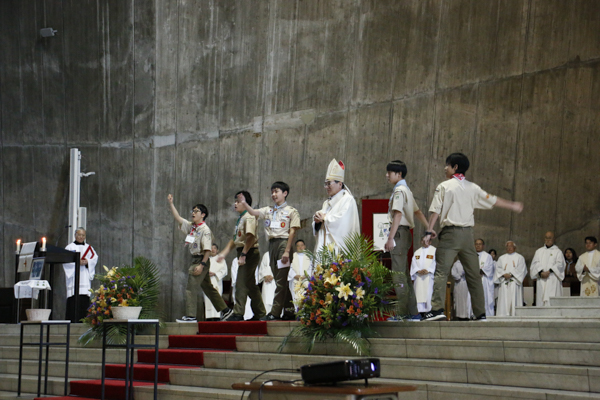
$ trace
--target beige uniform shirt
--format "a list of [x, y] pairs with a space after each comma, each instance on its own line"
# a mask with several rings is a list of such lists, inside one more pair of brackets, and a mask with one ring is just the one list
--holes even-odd
[[191, 222], [184, 219], [181, 225], [181, 231], [189, 235], [193, 235], [194, 239], [193, 243], [186, 243], [192, 255], [202, 255], [205, 250], [210, 250], [212, 245], [212, 234], [210, 228], [204, 223], [194, 226]]
[[393, 211], [398, 211], [402, 213], [402, 217], [400, 223], [401, 226], [407, 226], [412, 229], [415, 225], [414, 220], [414, 213], [419, 210], [419, 208], [414, 200], [413, 194], [407, 186], [399, 185], [395, 189], [389, 202], [388, 209], [388, 218], [390, 225], [393, 223]]
[[276, 211], [274, 206], [264, 207], [258, 210], [260, 219], [264, 219], [265, 233], [269, 239], [282, 238], [287, 239], [289, 236], [289, 232], [290, 228], [294, 228], [298, 229], [301, 227], [299, 214], [296, 209], [284, 203], [284, 205]]
[[456, 178], [452, 178], [443, 182], [437, 186], [429, 211], [440, 214], [440, 227], [452, 226], [465, 227], [470, 227], [474, 226], [474, 209], [491, 209], [497, 201], [497, 197], [489, 194], [483, 190], [477, 185], [464, 179], [460, 181]]
[[257, 221], [257, 219], [249, 213], [245, 212], [239, 219], [237, 224], [234, 230], [234, 236], [233, 240], [236, 247], [244, 247], [246, 242], [247, 236], [249, 234], [253, 235], [256, 239], [254, 245], [250, 248], [258, 248]]

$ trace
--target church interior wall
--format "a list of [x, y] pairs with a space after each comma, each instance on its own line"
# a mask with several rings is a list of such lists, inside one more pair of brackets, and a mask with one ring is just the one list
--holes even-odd
[[[1, 287], [10, 287], [14, 281], [14, 250], [16, 238], [31, 241], [46, 235], [52, 244], [66, 245], [69, 169], [69, 148], [76, 147], [82, 151], [82, 170], [97, 173], [81, 181], [81, 205], [88, 208], [88, 239], [100, 255], [99, 265], [121, 265], [142, 254], [161, 267], [162, 301], [169, 319], [182, 315], [188, 256], [167, 205], [166, 195], [171, 192], [183, 217], [200, 201], [211, 210], [207, 221], [221, 247], [229, 239], [236, 217], [230, 207], [236, 190], [249, 189], [257, 207], [270, 204], [270, 183], [279, 179], [291, 184], [289, 203], [298, 208], [304, 225], [299, 234], [312, 248], [311, 217], [326, 197], [322, 185], [327, 164], [334, 156], [347, 164], [347, 184], [357, 200], [388, 197], [391, 189], [384, 179], [386, 162], [399, 157], [409, 165], [407, 180], [421, 209], [427, 210], [436, 185], [442, 181], [445, 158], [450, 152], [463, 151], [472, 161], [467, 177], [498, 196], [526, 203], [520, 216], [501, 209], [476, 213], [475, 233], [502, 254], [505, 240], [513, 239], [529, 263], [546, 230], [555, 230], [559, 247], [583, 251], [583, 236], [600, 234], [597, 139], [600, 135], [600, 3], [583, 0], [442, 1], [292, 0], [247, 1], [223, 0], [88, 1], [8, 0], [0, 2], [0, 39], [1, 197], [0, 230]], [[38, 29], [51, 26], [58, 31], [55, 37], [41, 39]], [[424, 230], [417, 225], [415, 237]]]

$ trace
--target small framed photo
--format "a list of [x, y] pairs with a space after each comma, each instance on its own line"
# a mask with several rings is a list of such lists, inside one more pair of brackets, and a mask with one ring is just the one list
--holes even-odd
[[39, 280], [42, 278], [43, 270], [45, 262], [45, 258], [44, 257], [40, 257], [38, 258], [34, 258], [32, 262], [31, 270], [29, 280]]

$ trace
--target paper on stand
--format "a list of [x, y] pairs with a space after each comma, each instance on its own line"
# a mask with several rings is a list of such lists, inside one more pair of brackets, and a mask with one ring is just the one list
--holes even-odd
[[14, 295], [16, 299], [23, 298], [32, 298], [37, 299], [40, 290], [50, 290], [51, 288], [47, 280], [28, 280], [26, 281], [21, 281], [14, 285]]
[[17, 272], [19, 273], [24, 272], [28, 272], [31, 270], [33, 255], [34, 254], [37, 242], [31, 242], [23, 244], [20, 252], [18, 269]]

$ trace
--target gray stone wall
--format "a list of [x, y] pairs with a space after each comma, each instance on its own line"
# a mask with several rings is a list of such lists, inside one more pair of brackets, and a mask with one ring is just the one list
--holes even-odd
[[[100, 255], [100, 263], [109, 266], [130, 262], [137, 255], [147, 256], [161, 267], [163, 283], [162, 302], [169, 319], [182, 314], [187, 255], [166, 203], [166, 195], [173, 192], [177, 208], [185, 215], [197, 201], [207, 205], [211, 214], [207, 221], [222, 246], [228, 241], [236, 217], [231, 210], [232, 197], [238, 189], [249, 189], [258, 205], [268, 205], [270, 183], [282, 179], [291, 185], [289, 203], [299, 208], [304, 227], [299, 234], [311, 247], [310, 217], [326, 197], [322, 185], [327, 164], [333, 156], [347, 163], [347, 182], [357, 199], [388, 197], [390, 188], [384, 179], [386, 161], [399, 158], [409, 163], [408, 181], [420, 206], [427, 209], [435, 187], [443, 178], [444, 159], [451, 151], [465, 151], [473, 164], [467, 176], [492, 193], [526, 202], [521, 216], [501, 209], [476, 213], [476, 233], [502, 252], [505, 240], [513, 239], [529, 261], [547, 229], [557, 232], [558, 246], [582, 249], [583, 236], [599, 233], [598, 140], [600, 133], [600, 2], [590, 0], [426, 1], [297, 0], [261, 1], [205, 0], [105, 1], [7, 0], [0, 2], [0, 93], [1, 139], [0, 286], [11, 286], [14, 281], [14, 242], [18, 237], [30, 242], [46, 235], [51, 243], [66, 245], [69, 147], [82, 150], [82, 168], [97, 174], [82, 181], [81, 205], [88, 207], [88, 238]], [[54, 38], [40, 38], [38, 29], [51, 26], [59, 31]]]

